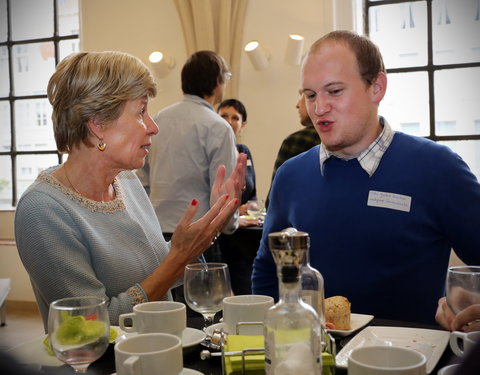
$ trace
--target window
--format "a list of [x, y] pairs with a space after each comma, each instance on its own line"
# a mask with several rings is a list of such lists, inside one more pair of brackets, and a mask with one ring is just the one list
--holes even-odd
[[380, 105], [380, 114], [385, 116], [394, 129], [414, 135], [422, 136], [449, 146], [461, 156], [480, 181], [480, 91], [478, 87], [480, 83], [480, 6], [480, 0], [454, 0], [372, 1], [366, 0], [364, 31], [379, 47], [383, 55], [389, 77], [387, 94]]
[[56, 150], [51, 121], [51, 107], [47, 100], [46, 91], [48, 81], [59, 61], [69, 54], [79, 50], [79, 21], [78, 0], [0, 0], [0, 209], [10, 209], [15, 206], [18, 199], [25, 190], [35, 179], [39, 171], [62, 162], [62, 156]]

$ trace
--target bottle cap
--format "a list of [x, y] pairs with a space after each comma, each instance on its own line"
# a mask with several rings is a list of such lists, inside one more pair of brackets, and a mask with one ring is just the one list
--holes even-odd
[[302, 264], [309, 247], [309, 237], [308, 233], [299, 231], [294, 228], [287, 228], [279, 232], [273, 232], [268, 235], [270, 249], [274, 258], [274, 259], [278, 266], [293, 265], [298, 266]]

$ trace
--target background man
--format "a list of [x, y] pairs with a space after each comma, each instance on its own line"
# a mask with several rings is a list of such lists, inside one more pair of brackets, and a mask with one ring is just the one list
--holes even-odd
[[[166, 239], [170, 238], [185, 209], [193, 196], [199, 201], [199, 208], [195, 219], [204, 215], [210, 207], [210, 194], [218, 166], [225, 165], [228, 176], [235, 166], [237, 154], [234, 134], [229, 124], [217, 114], [213, 107], [223, 99], [225, 87], [231, 75], [224, 59], [213, 51], [199, 51], [190, 56], [182, 68], [181, 76], [182, 90], [184, 94], [183, 100], [163, 109], [156, 115], [155, 120], [159, 128], [159, 136], [152, 139], [152, 143], [145, 167], [138, 174], [150, 197]], [[224, 233], [231, 233], [237, 228], [237, 213], [223, 229]], [[207, 258], [213, 254], [206, 253]]]
[[[278, 152], [275, 162], [272, 177], [272, 182], [273, 182], [277, 169], [287, 160], [295, 156], [312, 148], [320, 143], [320, 139], [318, 134], [315, 129], [306, 109], [305, 99], [301, 90], [299, 92], [300, 96], [296, 105], [299, 115], [301, 124], [304, 128], [293, 133], [286, 137], [283, 141]], [[269, 193], [266, 201], [266, 205], [268, 208], [269, 203]]]

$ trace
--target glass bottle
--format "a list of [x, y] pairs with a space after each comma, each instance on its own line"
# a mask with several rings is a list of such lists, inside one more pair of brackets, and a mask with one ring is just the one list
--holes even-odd
[[269, 234], [270, 249], [277, 266], [277, 272], [279, 280], [279, 302], [267, 311], [264, 323], [266, 374], [284, 375], [292, 373], [306, 375], [320, 375], [322, 370], [321, 355], [321, 326], [319, 316], [311, 306], [302, 301], [300, 294], [301, 287], [300, 276], [300, 271], [305, 258], [309, 239], [307, 233], [289, 229], [283, 231]]
[[303, 301], [313, 307], [319, 316], [322, 328], [325, 328], [325, 316], [324, 293], [324, 281], [323, 277], [319, 271], [310, 265], [309, 249], [307, 249], [305, 259], [300, 269], [301, 287], [300, 295]]

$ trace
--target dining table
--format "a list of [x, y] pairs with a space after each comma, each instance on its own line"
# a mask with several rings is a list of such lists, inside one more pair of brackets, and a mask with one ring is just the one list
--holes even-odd
[[[222, 375], [222, 366], [221, 357], [215, 356], [208, 359], [201, 359], [200, 353], [208, 348], [200, 344], [190, 348], [184, 352], [184, 368], [194, 369], [206, 375]], [[115, 373], [115, 366], [114, 345], [110, 345], [104, 355], [99, 359], [90, 365], [87, 374], [94, 375], [110, 375]], [[374, 326], [416, 328], [434, 330], [443, 330], [440, 326], [426, 324], [374, 318], [367, 326]], [[458, 363], [459, 360], [447, 345], [436, 365], [429, 375], [436, 375], [441, 368], [453, 363]], [[43, 370], [50, 375], [74, 373], [69, 366], [65, 365], [57, 367], [49, 366], [44, 366]], [[342, 336], [334, 337], [337, 349], [337, 353], [353, 338], [364, 328], [362, 328], [348, 336]], [[202, 329], [204, 323], [202, 318], [199, 314], [198, 316], [191, 316], [187, 318], [187, 326], [193, 328]], [[335, 370], [335, 375], [344, 375], [348, 374], [347, 369], [337, 367]], [[216, 316], [217, 324], [221, 316]], [[161, 370], [159, 370], [157, 375], [161, 375]], [[157, 374], [153, 371], [152, 374]]]

